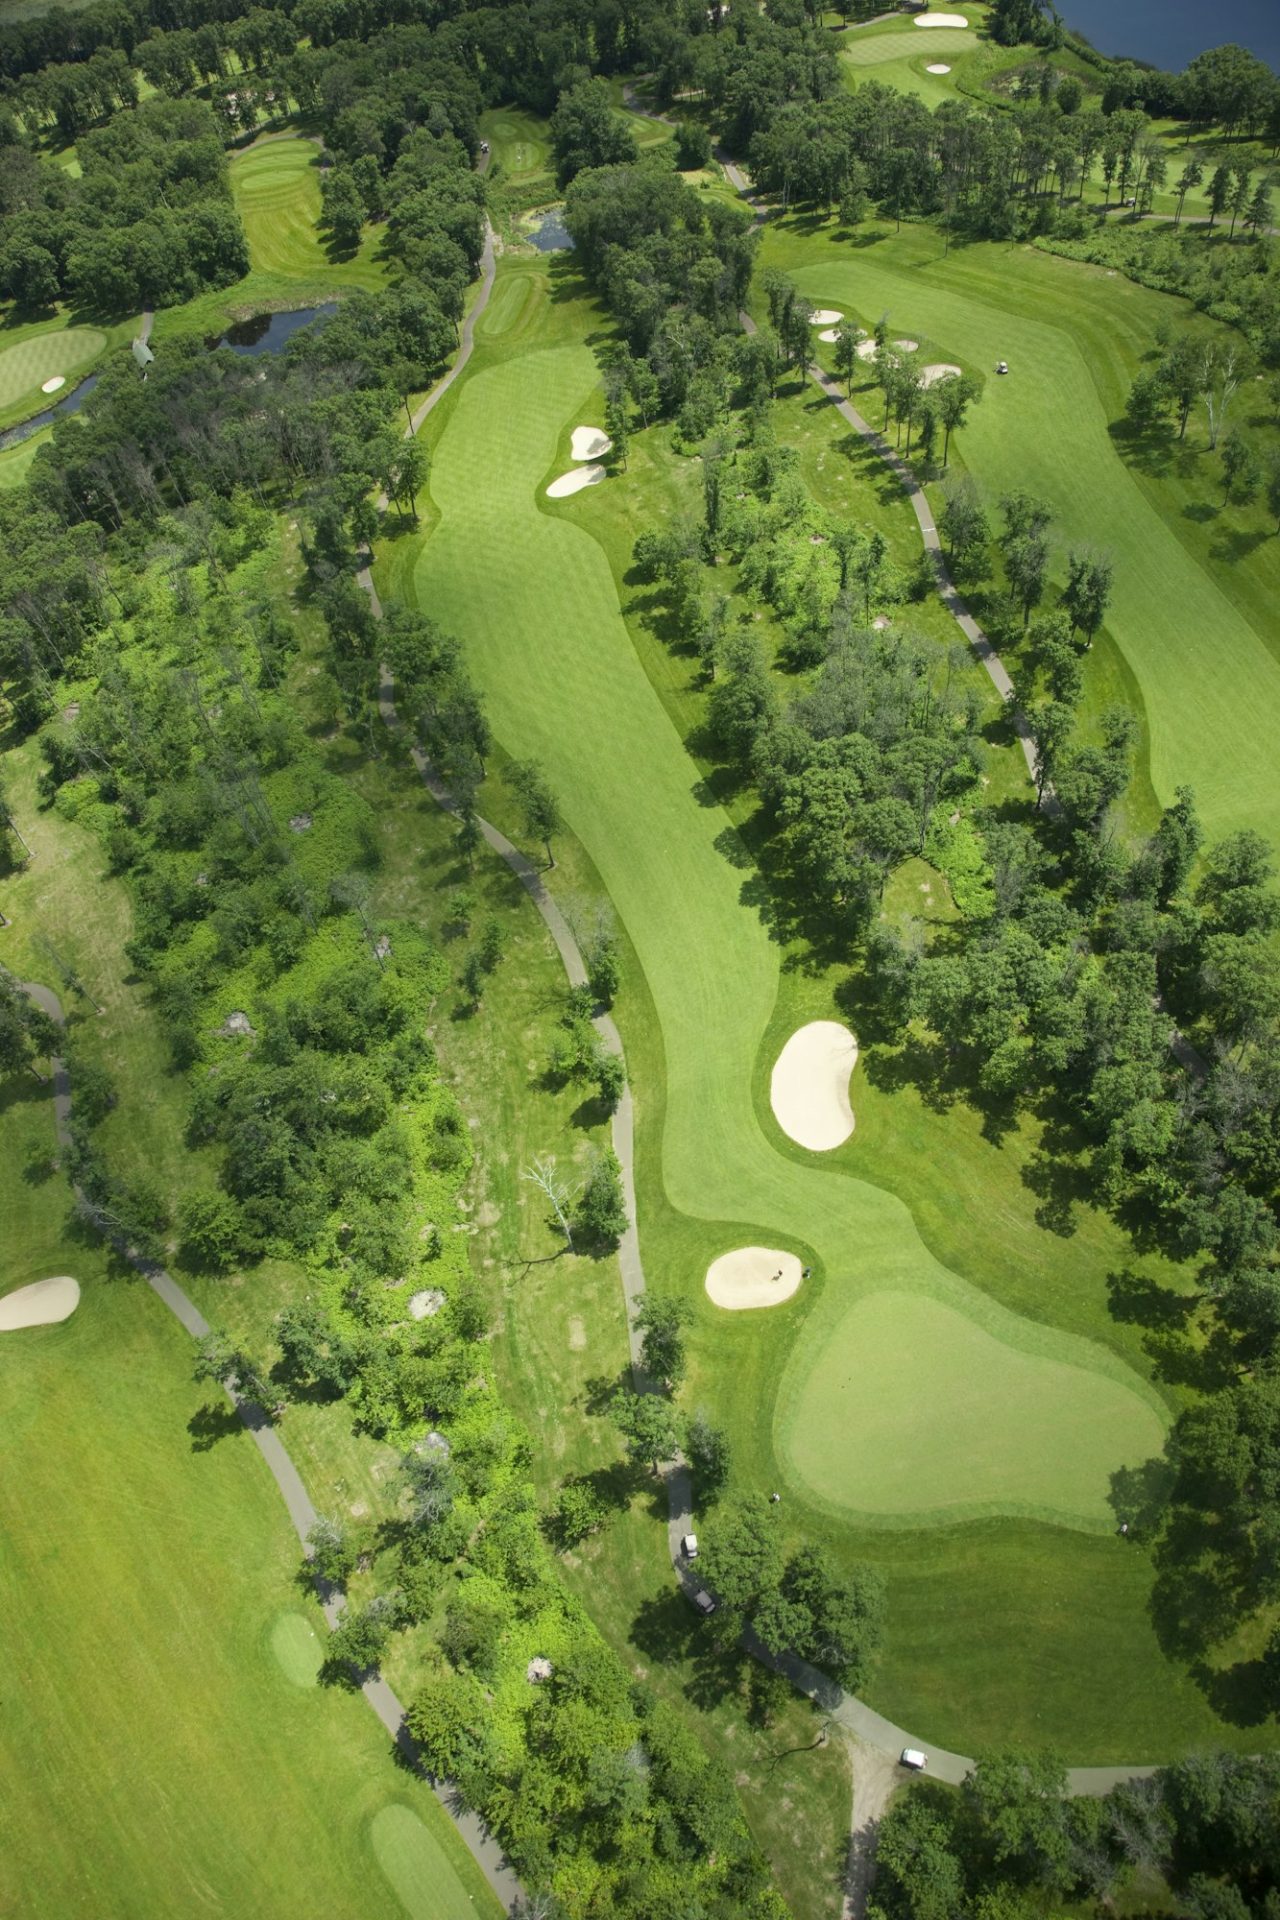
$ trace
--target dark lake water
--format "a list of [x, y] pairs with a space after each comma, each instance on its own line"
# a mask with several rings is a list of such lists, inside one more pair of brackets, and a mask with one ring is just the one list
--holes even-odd
[[1102, 52], [1139, 59], [1162, 69], [1179, 71], [1202, 50], [1232, 42], [1247, 48], [1280, 71], [1280, 0], [1218, 0], [1218, 4], [1206, 6], [1203, 0], [1060, 0], [1065, 25], [1082, 33]]
[[544, 251], [572, 250], [574, 245], [573, 239], [564, 223], [562, 210], [556, 209], [546, 213], [531, 230], [528, 237], [535, 248]]
[[[225, 333], [207, 339], [206, 344], [210, 349], [225, 345], [235, 354], [252, 357], [280, 350], [290, 337], [314, 320], [327, 318], [337, 310], [337, 303], [327, 303], [295, 311], [258, 315], [228, 329]], [[100, 374], [92, 373], [56, 402], [0, 434], [0, 450], [19, 444], [51, 424], [60, 415], [75, 412], [82, 406], [98, 382]]]

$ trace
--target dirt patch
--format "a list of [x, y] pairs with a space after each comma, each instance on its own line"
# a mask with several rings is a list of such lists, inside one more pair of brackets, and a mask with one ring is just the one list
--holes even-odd
[[569, 1326], [569, 1346], [571, 1351], [583, 1351], [587, 1345], [587, 1337], [585, 1323], [581, 1316], [575, 1316], [570, 1317]]

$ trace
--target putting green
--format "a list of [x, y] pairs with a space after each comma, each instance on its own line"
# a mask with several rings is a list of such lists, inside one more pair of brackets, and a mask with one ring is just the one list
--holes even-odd
[[478, 1908], [421, 1820], [409, 1807], [397, 1803], [382, 1808], [371, 1822], [371, 1840], [376, 1860], [410, 1920], [471, 1920]]
[[867, 1524], [916, 1526], [1009, 1511], [1009, 1459], [1016, 1454], [1024, 1516], [1111, 1532], [1116, 1522], [1104, 1495], [1115, 1463], [1136, 1467], [1160, 1452], [1165, 1430], [1154, 1393], [1146, 1400], [1133, 1390], [1131, 1372], [1099, 1372], [1096, 1350], [1080, 1341], [1080, 1364], [1072, 1363], [1060, 1338], [1046, 1341], [1034, 1324], [984, 1302], [983, 1319], [974, 1316], [975, 1295], [954, 1305], [923, 1292], [879, 1291], [853, 1299], [802, 1336], [784, 1378], [778, 1425], [780, 1451], [813, 1500]]
[[[619, 610], [613, 573], [601, 545], [573, 520], [591, 503], [585, 497], [548, 507], [542, 498], [567, 426], [588, 417], [598, 371], [579, 335], [594, 323], [592, 309], [542, 298], [539, 326], [530, 325], [525, 303], [506, 299], [480, 323], [478, 356], [450, 399], [433, 459], [432, 490], [441, 517], [411, 576], [401, 561], [394, 590], [415, 598], [465, 641], [498, 738], [511, 753], [534, 755], [544, 764], [570, 826], [593, 858], [640, 958], [656, 1008], [668, 1068], [661, 1173], [675, 1209], [699, 1220], [740, 1220], [745, 1205], [770, 1232], [816, 1248], [835, 1298], [889, 1289], [943, 1293], [983, 1324], [986, 1300], [940, 1265], [921, 1240], [909, 1210], [891, 1194], [847, 1174], [852, 1150], [821, 1171], [790, 1156], [772, 1122], [767, 1136], [754, 1101], [756, 1066], [779, 986], [779, 952], [756, 911], [744, 905], [736, 838], [724, 811], [699, 797], [697, 772], [637, 657]], [[1044, 1504], [1045, 1476], [1035, 1455], [1056, 1449], [1056, 1426], [1041, 1419], [1027, 1444], [1005, 1449], [1001, 1473], [959, 1470], [958, 1500], [1015, 1515]], [[1101, 1440], [1065, 1503], [1085, 1526], [1084, 1501], [1104, 1499], [1108, 1473], [1128, 1458], [1129, 1433]], [[1098, 1347], [1039, 1329], [1046, 1354], [1114, 1378], [1117, 1364]], [[663, 471], [636, 450], [629, 475], [608, 481], [609, 488], [651, 487], [646, 510], [662, 510]], [[1016, 1348], [993, 1342], [987, 1374], [997, 1395]], [[547, 267], [519, 261], [499, 268], [547, 287]], [[1145, 1388], [1121, 1366], [1124, 1388], [1147, 1414]], [[932, 1373], [923, 1367], [911, 1391], [927, 1396]]]
[[854, 257], [824, 234], [767, 233], [764, 260], [787, 268], [808, 297], [844, 307], [865, 324], [887, 310], [894, 326], [935, 344], [943, 356], [989, 370], [999, 358], [1010, 362], [1010, 378], [991, 380], [962, 437], [962, 456], [989, 501], [1016, 485], [1043, 496], [1055, 510], [1055, 543], [1092, 542], [1115, 555], [1114, 592], [1106, 624], [1139, 682], [1149, 728], [1151, 781], [1161, 802], [1171, 802], [1176, 785], [1189, 783], [1211, 834], [1250, 826], [1280, 845], [1280, 786], [1274, 778], [1274, 744], [1280, 726], [1280, 637], [1273, 613], [1280, 580], [1280, 542], [1249, 542], [1230, 566], [1205, 506], [1219, 484], [1208, 460], [1190, 476], [1150, 477], [1122, 458], [1109, 431], [1161, 315], [1182, 319], [1186, 307], [1093, 268], [1035, 251], [984, 244], [944, 253], [940, 236], [926, 231], [887, 237]]
[[70, 386], [76, 377], [86, 371], [107, 345], [106, 335], [97, 329], [80, 327], [55, 327], [48, 331], [36, 334], [0, 352], [0, 413], [12, 413], [18, 418], [25, 412], [35, 412], [50, 402], [41, 392], [42, 383], [60, 374]]

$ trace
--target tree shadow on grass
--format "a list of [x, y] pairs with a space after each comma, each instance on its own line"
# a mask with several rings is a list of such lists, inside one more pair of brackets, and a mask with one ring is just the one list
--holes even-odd
[[631, 1624], [631, 1638], [639, 1650], [653, 1663], [687, 1662], [690, 1670], [683, 1689], [691, 1704], [706, 1712], [740, 1692], [747, 1658], [740, 1648], [719, 1646], [714, 1638], [714, 1624], [696, 1612], [681, 1588], [672, 1585], [659, 1595], [643, 1601]]
[[1138, 1325], [1156, 1332], [1182, 1328], [1197, 1304], [1195, 1299], [1163, 1286], [1147, 1276], [1124, 1269], [1107, 1275], [1109, 1308], [1113, 1318], [1123, 1323]]
[[1192, 1668], [1192, 1677], [1201, 1688], [1214, 1712], [1232, 1726], [1255, 1727], [1269, 1719], [1275, 1708], [1266, 1670], [1261, 1660], [1246, 1660], [1221, 1670], [1211, 1669], [1198, 1661]]
[[208, 1452], [221, 1441], [246, 1430], [236, 1409], [227, 1403], [212, 1403], [196, 1410], [186, 1425], [191, 1438], [191, 1451], [200, 1453]]

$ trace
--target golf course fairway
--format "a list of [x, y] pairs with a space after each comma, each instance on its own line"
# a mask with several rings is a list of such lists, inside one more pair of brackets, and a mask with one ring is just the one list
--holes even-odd
[[[1209, 835], [1250, 827], [1280, 845], [1280, 788], [1274, 776], [1280, 697], [1274, 605], [1280, 567], [1275, 541], [1229, 554], [1230, 527], [1214, 528], [1221, 484], [1211, 461], [1197, 467], [1172, 450], [1157, 457], [1172, 477], [1163, 497], [1111, 438], [1131, 382], [1162, 315], [1182, 325], [1193, 317], [1188, 306], [1093, 267], [1034, 250], [985, 244], [943, 251], [943, 239], [931, 230], [887, 234], [855, 251], [829, 236], [769, 227], [762, 262], [784, 268], [809, 300], [838, 306], [869, 327], [887, 312], [892, 327], [922, 341], [922, 359], [955, 359], [988, 375], [998, 358], [1009, 361], [1010, 377], [991, 379], [963, 434], [963, 458], [990, 507], [1015, 486], [1044, 498], [1052, 507], [1060, 576], [1066, 547], [1074, 543], [1108, 550], [1116, 561], [1107, 625], [1137, 681], [1145, 708], [1152, 784], [1161, 803], [1171, 803], [1177, 785], [1190, 785]], [[878, 421], [878, 394], [861, 401]]]
[[[703, 1220], [752, 1218], [818, 1252], [831, 1296], [946, 1297], [958, 1315], [985, 1320], [986, 1297], [935, 1261], [899, 1199], [844, 1172], [831, 1174], [767, 1136], [753, 1101], [753, 1076], [779, 987], [780, 955], [757, 911], [745, 904], [727, 815], [698, 799], [696, 770], [638, 660], [620, 612], [614, 576], [602, 547], [571, 520], [576, 502], [544, 511], [544, 490], [570, 425], [584, 418], [599, 377], [592, 353], [567, 333], [563, 309], [505, 296], [480, 323], [477, 357], [452, 396], [433, 460], [432, 490], [441, 515], [412, 576], [399, 575], [393, 591], [412, 592], [442, 625], [462, 636], [501, 744], [544, 764], [570, 826], [595, 862], [643, 965], [661, 1028], [668, 1080], [661, 1167], [667, 1196], [678, 1212]], [[1045, 1459], [1065, 1463], [1075, 1444], [1078, 1415], [1061, 1395], [1038, 1395], [1034, 1432], [1028, 1432], [1024, 1384], [1010, 1344], [989, 1340], [984, 1351], [986, 1412], [1003, 1466], [956, 1487], [956, 1497], [988, 1513], [1046, 1507]], [[1060, 1468], [1070, 1489], [1056, 1510], [1088, 1528], [1099, 1524], [1110, 1470], [1143, 1461], [1161, 1442], [1159, 1402], [1128, 1369], [1086, 1342], [1039, 1327], [1042, 1353], [1073, 1369], [1096, 1367], [1108, 1393], [1106, 1421], [1087, 1461]], [[856, 1419], [827, 1436], [837, 1463], [862, 1444]], [[546, 270], [520, 264], [503, 271], [536, 287]], [[924, 1396], [932, 1390], [927, 1370], [901, 1384]], [[514, 334], [519, 351], [491, 354]]]

